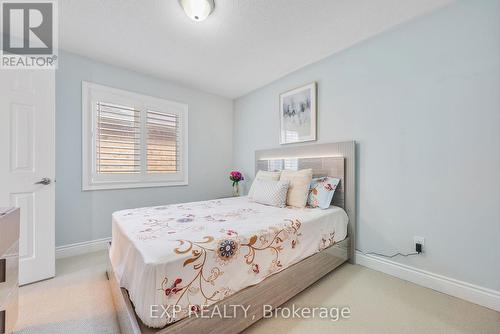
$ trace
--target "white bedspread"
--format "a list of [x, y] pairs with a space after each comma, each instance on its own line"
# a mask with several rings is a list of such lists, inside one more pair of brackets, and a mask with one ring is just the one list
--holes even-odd
[[[206, 305], [213, 304], [242, 289], [258, 283], [267, 277], [345, 238], [347, 233], [347, 215], [343, 209], [336, 207], [324, 210], [314, 209], [277, 208], [251, 202], [245, 197], [126, 210], [113, 213], [112, 224], [112, 243], [110, 256], [114, 271], [121, 286], [127, 289], [138, 316], [147, 326], [159, 328], [182, 318]], [[151, 305], [177, 306], [183, 310], [179, 313], [158, 318], [150, 318]]]

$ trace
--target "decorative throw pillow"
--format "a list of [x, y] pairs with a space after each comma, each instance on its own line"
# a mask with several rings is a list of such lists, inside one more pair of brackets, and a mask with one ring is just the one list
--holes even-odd
[[308, 199], [308, 206], [313, 207], [318, 207], [322, 209], [328, 209], [332, 201], [335, 191], [340, 181], [340, 179], [329, 177], [322, 177], [320, 178], [316, 178], [311, 181]]
[[312, 169], [306, 169], [302, 170], [296, 171], [285, 170], [281, 172], [280, 181], [289, 181], [290, 185], [288, 191], [286, 205], [292, 206], [301, 208], [306, 206], [309, 189], [312, 178]]
[[[259, 170], [256, 175], [254, 181], [259, 180], [270, 180], [277, 181], [280, 179], [281, 171], [273, 172], [269, 171], [265, 171]], [[254, 189], [254, 185], [252, 182], [252, 185], [247, 196], [252, 197]]]
[[250, 199], [258, 203], [268, 205], [279, 207], [284, 207], [286, 203], [287, 192], [289, 187], [289, 181], [278, 181], [258, 179], [251, 185], [254, 190], [252, 195]]

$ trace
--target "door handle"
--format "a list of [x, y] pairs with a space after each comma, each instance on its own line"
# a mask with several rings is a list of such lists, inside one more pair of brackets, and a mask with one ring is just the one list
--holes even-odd
[[43, 178], [39, 181], [34, 183], [34, 184], [38, 184], [47, 185], [51, 184], [51, 182], [52, 182], [50, 178], [47, 178], [45, 177]]

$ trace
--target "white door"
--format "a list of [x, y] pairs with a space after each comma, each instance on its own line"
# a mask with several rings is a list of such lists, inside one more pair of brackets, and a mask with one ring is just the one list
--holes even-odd
[[19, 280], [21, 285], [55, 276], [55, 188], [54, 184], [55, 170], [55, 72], [50, 70], [0, 70], [0, 207], [11, 206], [19, 207], [21, 211], [21, 226], [19, 246], [20, 256]]

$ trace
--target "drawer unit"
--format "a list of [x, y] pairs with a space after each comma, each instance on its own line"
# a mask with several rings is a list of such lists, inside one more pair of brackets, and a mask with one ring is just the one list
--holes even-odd
[[20, 210], [15, 208], [10, 209], [0, 208], [0, 259], [4, 253], [5, 254], [12, 245], [19, 240], [19, 228]]
[[0, 209], [0, 334], [12, 332], [18, 317], [18, 283], [19, 261], [19, 225], [20, 213], [19, 209]]
[[19, 243], [16, 241], [0, 258], [0, 301], [3, 301], [12, 290], [18, 288], [19, 258], [19, 246], [18, 248]]
[[11, 333], [14, 329], [14, 327], [17, 321], [18, 313], [18, 289], [12, 291], [2, 303], [0, 303], [0, 333]]

